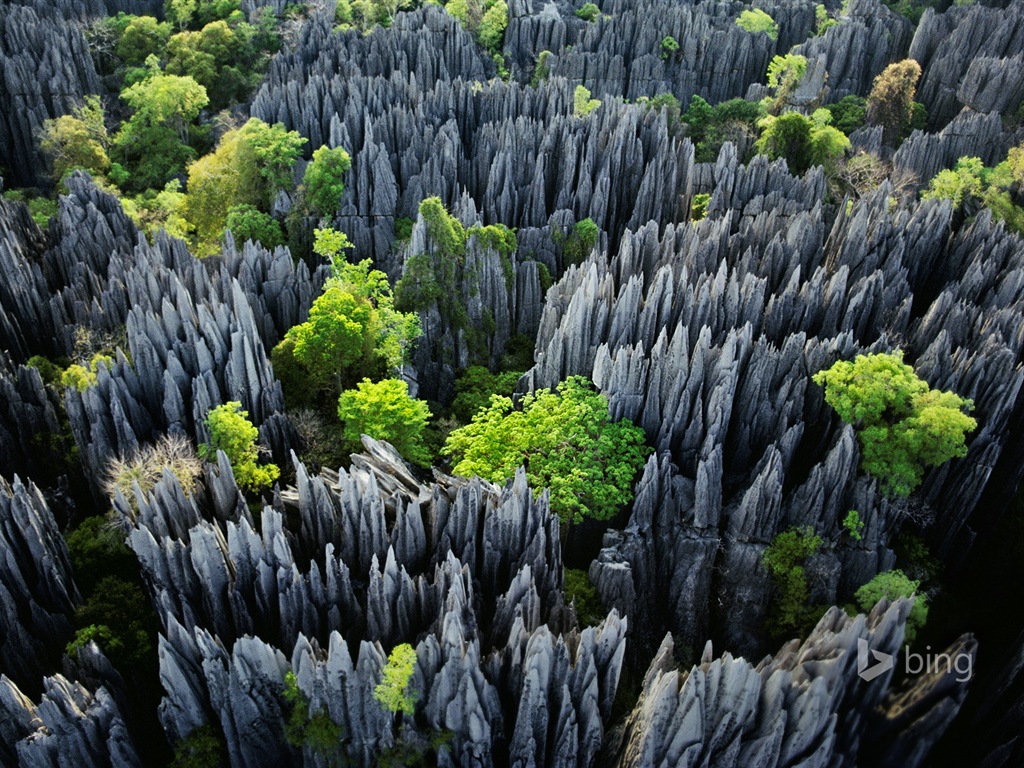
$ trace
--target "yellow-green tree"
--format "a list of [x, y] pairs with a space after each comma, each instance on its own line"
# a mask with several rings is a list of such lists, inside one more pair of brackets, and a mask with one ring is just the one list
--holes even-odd
[[913, 116], [913, 99], [922, 70], [919, 64], [912, 58], [888, 65], [875, 79], [867, 104], [867, 120], [869, 124], [883, 126], [883, 143], [891, 145], [897, 140]]
[[933, 390], [905, 363], [901, 352], [859, 355], [852, 361], [838, 361], [830, 368], [814, 375], [813, 382], [825, 387], [825, 399], [847, 423], [855, 426], [862, 452], [861, 465], [864, 470], [878, 479], [884, 492], [899, 496], [907, 496], [921, 484], [925, 468], [939, 465], [952, 458], [966, 456], [965, 435], [976, 428], [978, 422], [964, 412], [972, 409], [974, 403], [951, 392]]
[[52, 165], [54, 181], [59, 181], [73, 169], [80, 168], [102, 178], [110, 169], [111, 164], [107, 151], [109, 139], [105, 125], [104, 112], [98, 95], [85, 96], [84, 104], [76, 108], [71, 114], [44, 121], [40, 136], [40, 147]]
[[200, 445], [200, 453], [209, 461], [215, 461], [218, 450], [223, 451], [229, 460], [238, 486], [246, 491], [259, 491], [273, 484], [279, 478], [280, 470], [275, 464], [258, 465], [259, 452], [256, 442], [259, 435], [258, 430], [248, 419], [248, 412], [241, 409], [241, 402], [232, 401], [210, 410], [205, 423], [210, 433], [210, 442]]

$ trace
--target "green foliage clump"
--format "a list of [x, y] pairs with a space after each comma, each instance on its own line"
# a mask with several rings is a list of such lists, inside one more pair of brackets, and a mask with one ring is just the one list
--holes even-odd
[[770, 115], [776, 115], [783, 111], [805, 74], [807, 67], [807, 58], [797, 54], [786, 54], [773, 57], [767, 71], [767, 84], [774, 94], [761, 100], [766, 112]]
[[105, 124], [104, 110], [98, 96], [90, 95], [85, 97], [84, 104], [74, 109], [72, 114], [44, 121], [38, 144], [52, 166], [54, 180], [61, 180], [74, 169], [80, 168], [101, 179], [110, 171], [111, 162], [107, 152], [110, 143]]
[[163, 51], [170, 37], [171, 29], [170, 24], [158, 22], [156, 18], [149, 16], [125, 16], [123, 20], [124, 26], [115, 47], [115, 54], [126, 66], [142, 66], [149, 56], [159, 56]]
[[[882, 597], [892, 601], [902, 597], [908, 598], [916, 594], [920, 582], [908, 578], [900, 569], [880, 573], [856, 591], [855, 598], [860, 609], [865, 612], [870, 612]], [[927, 595], [918, 593], [906, 622], [904, 641], [908, 645], [912, 644], [918, 632], [926, 623], [929, 610]]]
[[227, 230], [231, 231], [239, 244], [251, 239], [267, 248], [271, 249], [283, 244], [283, 234], [279, 223], [266, 213], [249, 204], [240, 204], [229, 208], [225, 222]]
[[26, 363], [26, 367], [32, 367], [37, 369], [43, 382], [48, 385], [55, 386], [60, 383], [63, 371], [59, 366], [44, 356], [36, 355], [28, 359]]
[[461, 26], [474, 36], [477, 41], [499, 64], [499, 71], [505, 67], [501, 56], [505, 32], [508, 22], [508, 8], [505, 0], [448, 0], [444, 7], [449, 14], [459, 20]]
[[83, 364], [76, 363], [69, 366], [61, 376], [61, 384], [66, 388], [76, 388], [80, 393], [97, 384], [99, 368], [101, 364], [108, 368], [115, 362], [111, 356], [100, 353], [96, 353], [87, 363]]
[[680, 47], [678, 42], [673, 36], [665, 36], [660, 43], [661, 54], [661, 58], [667, 61], [677, 53]]
[[106, 576], [113, 575], [126, 580], [138, 576], [138, 563], [133, 551], [125, 544], [125, 536], [111, 517], [100, 515], [87, 518], [65, 537], [76, 584], [86, 596], [96, 590], [96, 585]]
[[75, 623], [79, 628], [74, 639], [67, 647], [68, 656], [76, 657], [79, 649], [90, 641], [96, 641], [113, 664], [120, 669], [136, 668], [146, 663], [152, 653], [155, 618], [147, 598], [135, 579], [129, 580], [110, 574], [100, 579], [85, 602], [76, 611]]
[[810, 527], [792, 529], [777, 535], [763, 552], [763, 559], [776, 589], [776, 598], [768, 623], [770, 632], [777, 637], [794, 634], [804, 634], [820, 614], [820, 610], [809, 604], [810, 594], [804, 565], [807, 559], [818, 552], [823, 542]]
[[594, 2], [588, 2], [575, 11], [575, 15], [579, 18], [589, 23], [593, 22], [600, 16], [600, 9]]
[[355, 452], [361, 450], [361, 436], [365, 434], [374, 439], [389, 442], [407, 459], [421, 465], [429, 464], [430, 456], [424, 445], [424, 434], [430, 415], [427, 403], [409, 396], [407, 382], [397, 379], [385, 379], [376, 383], [364, 378], [354, 389], [348, 389], [341, 393], [338, 403], [338, 416], [344, 424], [343, 437], [349, 449]]
[[578, 118], [585, 118], [601, 105], [600, 100], [591, 98], [591, 91], [582, 85], [577, 85], [574, 92], [574, 98], [573, 115]]
[[606, 618], [607, 614], [596, 589], [591, 581], [587, 572], [583, 570], [565, 568], [564, 573], [564, 580], [563, 584], [566, 602], [574, 602], [578, 623], [581, 628], [596, 626]]
[[767, 13], [760, 9], [747, 9], [742, 11], [736, 20], [737, 26], [752, 34], [763, 33], [774, 41], [778, 40], [779, 27], [772, 17]]
[[195, 161], [188, 168], [188, 194], [185, 209], [186, 218], [196, 229], [198, 254], [205, 255], [213, 253], [224, 230], [229, 211], [235, 206], [248, 205], [263, 211], [267, 210], [278, 190], [290, 189], [292, 168], [307, 140], [294, 131], [287, 131], [281, 123], [271, 126], [256, 118], [251, 118], [243, 127], [226, 132], [221, 138], [215, 151]]
[[344, 756], [342, 749], [344, 730], [341, 725], [335, 724], [324, 706], [314, 713], [310, 713], [310, 702], [299, 688], [294, 672], [290, 671], [285, 674], [283, 697], [290, 711], [285, 722], [285, 739], [293, 747], [304, 748], [333, 765], [344, 764]]
[[550, 73], [550, 68], [547, 62], [552, 52], [543, 49], [538, 55], [531, 78], [530, 85], [533, 88], [538, 88], [541, 82], [547, 79]]
[[800, 175], [813, 166], [821, 164], [830, 175], [837, 170], [839, 162], [851, 145], [848, 137], [830, 124], [832, 115], [825, 109], [817, 109], [810, 118], [796, 112], [788, 112], [779, 116], [767, 115], [759, 123], [763, 133], [756, 143], [757, 151], [773, 159], [785, 158], [791, 172]]
[[927, 189], [921, 192], [922, 199], [942, 198], [951, 200], [955, 208], [963, 209], [971, 215], [982, 207], [990, 209], [994, 217], [1003, 221], [1012, 230], [1024, 235], [1024, 207], [1017, 204], [1024, 179], [1024, 144], [1010, 149], [1007, 159], [992, 168], [985, 166], [978, 157], [963, 157], [959, 159], [953, 169], [944, 169], [934, 176]]
[[566, 264], [581, 264], [591, 252], [596, 244], [599, 236], [599, 228], [591, 218], [587, 217], [574, 225], [567, 234], [563, 234], [561, 240], [563, 258]]
[[497, 374], [491, 373], [485, 366], [470, 366], [455, 379], [455, 390], [456, 394], [451, 406], [451, 414], [463, 424], [470, 422], [476, 413], [488, 406], [492, 395], [511, 396], [519, 379], [523, 373], [519, 371], [505, 371]]
[[412, 715], [420, 692], [410, 688], [410, 683], [414, 673], [417, 659], [415, 650], [407, 642], [394, 647], [382, 672], [382, 680], [376, 687], [374, 693], [375, 699], [390, 713]]
[[245, 23], [233, 29], [225, 20], [217, 20], [206, 24], [200, 31], [183, 31], [172, 36], [167, 43], [167, 73], [189, 76], [206, 88], [212, 109], [219, 110], [245, 99], [250, 89], [258, 82], [259, 76], [255, 71], [257, 52], [252, 40], [252, 28]]
[[344, 190], [344, 177], [351, 167], [351, 159], [346, 150], [340, 147], [334, 148], [323, 146], [314, 151], [311, 161], [304, 172], [303, 181], [305, 200], [320, 217], [332, 217], [338, 210]]
[[710, 193], [698, 193], [693, 199], [691, 210], [691, 221], [697, 221], [703, 220], [706, 216], [711, 197]]
[[176, 178], [169, 181], [160, 192], [150, 189], [132, 198], [121, 198], [122, 209], [134, 222], [139, 229], [151, 235], [155, 234], [157, 230], [164, 229], [169, 235], [188, 240], [193, 228], [184, 215], [186, 200], [186, 196], [181, 190], [181, 182]]
[[212, 725], [206, 724], [195, 729], [187, 736], [175, 745], [174, 755], [169, 768], [219, 768], [226, 763], [226, 746], [224, 740]]
[[371, 269], [369, 259], [353, 265], [341, 258], [336, 248], [348, 246], [347, 236], [333, 230], [318, 230], [315, 250], [325, 255], [333, 255], [332, 275], [325, 284], [324, 291], [314, 302], [307, 321], [290, 329], [272, 354], [272, 361], [285, 389], [286, 396], [298, 403], [316, 399], [310, 388], [337, 395], [343, 389], [364, 377], [378, 378], [396, 370], [405, 362], [412, 344], [421, 332], [416, 314], [398, 310], [386, 275], [381, 271]]
[[609, 422], [607, 399], [581, 377], [572, 377], [558, 385], [557, 391], [542, 390], [524, 397], [521, 409], [514, 409], [511, 398], [493, 395], [488, 407], [476, 413], [468, 425], [452, 432], [442, 453], [454, 459], [454, 473], [466, 476], [477, 475], [498, 484], [512, 477], [519, 466], [525, 466], [530, 485], [537, 490], [548, 488], [551, 493], [551, 509], [565, 521], [580, 522], [586, 517], [607, 520], [632, 499], [632, 482], [651, 450], [644, 443], [644, 431], [627, 420]]
[[848, 95], [837, 102], [824, 107], [832, 114], [832, 124], [845, 134], [849, 135], [866, 124], [867, 106], [867, 99], [854, 95]]
[[723, 143], [730, 140], [735, 141], [745, 135], [754, 135], [755, 125], [762, 115], [763, 108], [761, 104], [738, 98], [729, 100], [712, 107], [706, 100], [695, 94], [680, 119], [687, 129], [687, 133], [695, 147], [695, 158], [697, 162], [713, 162], [717, 157]]
[[844, 530], [854, 539], [859, 542], [863, 540], [863, 531], [865, 524], [861, 519], [858, 510], [850, 509], [842, 522]]
[[822, 36], [832, 27], [838, 25], [839, 22], [835, 19], [831, 18], [826, 7], [822, 4], [815, 5], [815, 19], [816, 23], [815, 36]]
[[837, 412], [844, 421], [855, 426], [862, 453], [861, 463], [864, 470], [878, 479], [884, 492], [899, 496], [907, 496], [921, 483], [925, 467], [939, 465], [952, 458], [966, 456], [965, 434], [976, 429], [977, 421], [966, 414], [973, 406], [972, 402], [953, 393], [930, 389], [903, 360], [902, 352], [860, 355], [852, 362], [839, 360], [830, 368], [814, 375], [813, 380], [825, 389], [825, 399]]
[[394, 223], [394, 233], [396, 241], [408, 241], [411, 237], [413, 227], [415, 223], [413, 219], [406, 217], [397, 217]]
[[541, 291], [546, 294], [546, 293], [554, 283], [551, 273], [546, 264], [538, 261], [537, 264], [538, 275]]
[[210, 443], [200, 445], [200, 453], [207, 461], [216, 461], [217, 451], [223, 451], [230, 462], [237, 483], [244, 491], [259, 491], [273, 484], [281, 473], [275, 464], [258, 465], [259, 451], [256, 442], [259, 435], [258, 430], [248, 419], [248, 412], [241, 409], [241, 402], [231, 401], [210, 410], [205, 423], [210, 435]]

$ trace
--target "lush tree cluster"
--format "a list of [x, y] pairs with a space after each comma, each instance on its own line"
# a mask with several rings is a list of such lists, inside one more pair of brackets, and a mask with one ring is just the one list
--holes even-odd
[[852, 133], [866, 124], [867, 116], [867, 99], [856, 95], [847, 95], [837, 102], [825, 106], [832, 116], [832, 124], [848, 136]]
[[825, 388], [825, 399], [837, 412], [844, 421], [855, 426], [862, 452], [861, 464], [864, 470], [878, 479], [884, 492], [906, 497], [920, 484], [925, 468], [939, 465], [952, 458], [966, 455], [965, 435], [976, 428], [977, 422], [964, 412], [972, 409], [972, 403], [951, 392], [934, 391], [903, 361], [902, 352], [860, 355], [852, 362], [839, 360], [831, 368], [818, 372], [812, 379]]
[[910, 579], [900, 570], [893, 570], [878, 574], [855, 592], [855, 598], [860, 609], [865, 612], [870, 612], [878, 601], [884, 597], [891, 601], [900, 598], [907, 598], [915, 596], [914, 604], [906, 621], [904, 640], [907, 645], [912, 644], [918, 632], [926, 623], [929, 610], [927, 595], [917, 593], [920, 582]]
[[762, 115], [762, 105], [738, 98], [723, 102], [713, 107], [700, 96], [694, 95], [685, 111], [681, 114], [680, 119], [695, 147], [695, 158], [697, 162], [715, 162], [723, 144], [727, 141], [742, 144], [745, 138], [755, 136], [757, 122]]
[[778, 25], [770, 15], [761, 9], [747, 9], [742, 11], [736, 20], [736, 24], [743, 29], [751, 34], [764, 33], [774, 41], [778, 38], [779, 29]]
[[763, 561], [771, 577], [776, 590], [776, 596], [768, 624], [770, 632], [778, 638], [804, 634], [821, 613], [820, 609], [810, 604], [810, 593], [804, 566], [807, 560], [819, 551], [823, 541], [810, 527], [792, 529], [777, 535], [763, 552]]
[[409, 397], [407, 382], [397, 379], [385, 379], [375, 383], [366, 378], [355, 387], [342, 392], [338, 401], [338, 417], [343, 423], [343, 438], [349, 450], [357, 453], [361, 448], [361, 436], [365, 434], [375, 439], [390, 442], [406, 459], [423, 466], [429, 466], [431, 457], [424, 444], [424, 432], [431, 414], [427, 405], [424, 401]]
[[759, 123], [762, 133], [756, 144], [757, 151], [773, 159], [784, 158], [791, 172], [801, 174], [813, 166], [820, 165], [829, 173], [834, 172], [850, 146], [850, 140], [844, 133], [831, 125], [832, 116], [828, 110], [818, 109], [809, 117], [797, 112], [787, 112], [778, 116], [766, 115]]
[[407, 642], [394, 647], [382, 672], [382, 679], [375, 689], [375, 699], [390, 713], [412, 715], [420, 693], [409, 686], [416, 667], [416, 652]]
[[525, 467], [530, 484], [536, 489], [548, 488], [551, 493], [551, 508], [566, 522], [580, 522], [585, 518], [607, 520], [632, 499], [632, 484], [651, 449], [644, 444], [644, 431], [627, 420], [610, 422], [606, 398], [581, 377], [572, 377], [558, 385], [557, 391], [541, 390], [524, 397], [520, 408], [514, 408], [511, 398], [495, 395], [487, 408], [477, 412], [469, 424], [451, 433], [442, 452], [453, 459], [455, 473], [467, 476], [477, 475], [500, 484], [513, 476], [519, 466]]
[[591, 98], [591, 91], [582, 85], [577, 85], [574, 91], [574, 100], [573, 113], [576, 118], [584, 118], [588, 116], [602, 104], [600, 100]]
[[978, 157], [964, 157], [959, 159], [953, 169], [944, 169], [935, 176], [921, 195], [923, 199], [940, 198], [951, 200], [955, 208], [962, 209], [971, 216], [983, 207], [990, 209], [995, 217], [1004, 221], [1009, 228], [1024, 235], [1024, 143], [1009, 151], [1007, 159], [992, 168], [985, 166]]
[[498, 65], [499, 73], [507, 75], [502, 51], [505, 31], [508, 24], [508, 7], [505, 0], [449, 0], [444, 6], [448, 13], [458, 19], [463, 28], [472, 34], [480, 45], [488, 52]]
[[455, 396], [450, 409], [453, 416], [463, 424], [469, 423], [478, 412], [488, 406], [492, 395], [511, 396], [522, 373], [516, 369], [499, 373], [493, 373], [483, 366], [470, 366], [461, 373], [455, 382]]
[[575, 15], [579, 18], [589, 23], [595, 22], [600, 15], [600, 9], [594, 2], [588, 2], [575, 11]]
[[321, 217], [332, 217], [338, 211], [344, 190], [344, 179], [351, 167], [351, 159], [346, 150], [340, 147], [330, 148], [323, 146], [314, 151], [311, 162], [307, 165], [303, 178], [303, 192], [306, 202], [312, 211]]
[[223, 451], [230, 462], [237, 484], [244, 490], [256, 492], [272, 485], [280, 475], [279, 467], [271, 463], [259, 465], [258, 430], [248, 419], [248, 412], [241, 409], [241, 404], [235, 400], [210, 410], [205, 423], [210, 435], [210, 442], [200, 445], [200, 452], [207, 461], [216, 461], [217, 451]]

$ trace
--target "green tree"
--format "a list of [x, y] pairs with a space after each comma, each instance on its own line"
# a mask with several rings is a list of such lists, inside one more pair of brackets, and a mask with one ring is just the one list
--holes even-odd
[[79, 649], [90, 641], [96, 641], [115, 666], [124, 671], [144, 665], [152, 653], [155, 624], [155, 618], [148, 599], [135, 579], [130, 581], [114, 575], [108, 575], [100, 579], [85, 602], [77, 608], [75, 621], [79, 628], [73, 641], [67, 645], [67, 653], [75, 658]]
[[115, 47], [115, 55], [127, 66], [140, 66], [151, 56], [161, 56], [171, 34], [170, 24], [158, 22], [153, 16], [138, 16], [136, 17], [127, 17], [128, 21]]
[[294, 357], [301, 363], [317, 385], [323, 387], [333, 384], [340, 390], [348, 369], [356, 369], [367, 354], [372, 307], [338, 285], [330, 285], [314, 302], [307, 321], [289, 330], [285, 337], [294, 341]]
[[[891, 601], [901, 598], [909, 598], [916, 594], [920, 583], [907, 577], [901, 570], [893, 570], [878, 574], [855, 592], [855, 598], [860, 609], [869, 613], [883, 596]], [[926, 623], [929, 610], [927, 595], [917, 594], [912, 608], [906, 622], [904, 641], [906, 645], [911, 645], [916, 637], [917, 633]]]
[[809, 526], [802, 528], [794, 528], [777, 535], [763, 552], [763, 560], [777, 592], [767, 625], [772, 635], [779, 637], [804, 634], [821, 613], [820, 609], [810, 604], [810, 592], [804, 567], [806, 560], [818, 552], [823, 542]]
[[758, 152], [774, 159], [785, 158], [790, 171], [795, 174], [802, 174], [814, 165], [822, 165], [829, 174], [835, 171], [838, 163], [850, 146], [849, 137], [830, 125], [831, 115], [826, 109], [819, 109], [809, 118], [797, 112], [788, 112], [776, 117], [768, 114], [759, 123], [763, 131], [755, 146]]
[[245, 99], [251, 86], [256, 82], [254, 68], [256, 61], [253, 28], [246, 24], [233, 28], [222, 20], [211, 22], [198, 31], [183, 31], [171, 37], [167, 44], [167, 73], [190, 76], [207, 89], [212, 110], [223, 109]]
[[982, 178], [985, 168], [980, 158], [974, 157], [962, 157], [957, 162], [953, 169], [944, 169], [933, 177], [928, 188], [921, 193], [922, 199], [938, 198], [951, 200], [955, 208], [960, 208], [968, 199], [981, 197], [984, 185]]
[[745, 9], [737, 18], [736, 23], [739, 27], [752, 34], [756, 34], [762, 32], [774, 41], [777, 41], [779, 29], [778, 26], [772, 17], [764, 11], [760, 9]]
[[883, 129], [883, 143], [890, 145], [895, 143], [913, 116], [913, 99], [922, 70], [919, 64], [911, 58], [888, 65], [875, 79], [872, 90], [868, 98], [866, 116], [868, 124], [881, 125]]
[[711, 197], [710, 193], [699, 193], [693, 197], [693, 203], [691, 209], [691, 220], [696, 221], [703, 220], [706, 216]]
[[575, 11], [575, 15], [579, 18], [589, 23], [594, 22], [600, 15], [600, 9], [594, 2], [588, 2]]
[[455, 390], [456, 394], [451, 406], [451, 414], [464, 424], [470, 422], [476, 413], [489, 405], [491, 395], [511, 396], [522, 373], [518, 371], [508, 371], [496, 374], [492, 373], [484, 366], [470, 366], [455, 379]]
[[210, 442], [200, 445], [200, 452], [207, 461], [216, 461], [217, 451], [223, 451], [230, 462], [237, 483], [242, 490], [257, 491], [273, 484], [281, 473], [275, 464], [258, 465], [259, 452], [256, 442], [259, 435], [258, 430], [248, 419], [248, 412], [241, 409], [241, 403], [232, 401], [210, 410], [205, 423], [210, 435]]
[[90, 95], [85, 97], [84, 104], [74, 109], [72, 114], [44, 121], [40, 136], [40, 147], [52, 165], [54, 181], [59, 181], [74, 168], [82, 168], [94, 176], [102, 178], [110, 169], [111, 165], [107, 152], [109, 140], [105, 125], [104, 111], [98, 96]]
[[865, 471], [877, 478], [884, 492], [906, 497], [921, 483], [925, 467], [939, 465], [952, 458], [966, 456], [965, 435], [976, 428], [977, 421], [963, 412], [973, 408], [973, 403], [953, 393], [930, 389], [903, 360], [901, 352], [858, 355], [853, 362], [839, 360], [830, 368], [814, 374], [813, 381], [825, 388], [825, 399], [837, 412], [844, 421], [855, 426], [862, 452], [861, 464]]
[[190, 77], [161, 74], [152, 57], [146, 61], [150, 65], [151, 75], [144, 80], [128, 87], [121, 92], [121, 97], [134, 111], [131, 121], [150, 127], [172, 127], [182, 142], [188, 144], [190, 126], [209, 101], [205, 88]]
[[306, 167], [303, 178], [305, 199], [320, 217], [331, 217], [337, 213], [344, 190], [344, 179], [351, 167], [351, 159], [346, 150], [340, 147], [334, 148], [323, 146], [314, 151], [311, 162]]
[[195, 227], [198, 242], [197, 251], [202, 256], [215, 252], [231, 208], [242, 205], [248, 205], [264, 211], [269, 207], [277, 191], [291, 187], [291, 171], [306, 140], [293, 131], [287, 131], [281, 123], [271, 126], [253, 117], [241, 128], [226, 132], [219, 141], [215, 151], [196, 160], [188, 168], [188, 196], [185, 208], [186, 219]]
[[665, 36], [660, 43], [661, 53], [661, 58], [667, 61], [679, 50], [680, 46], [677, 40], [671, 36]]
[[430, 413], [426, 402], [409, 397], [407, 382], [397, 379], [387, 379], [374, 383], [364, 378], [354, 389], [348, 389], [341, 393], [338, 403], [338, 416], [344, 424], [343, 436], [349, 449], [355, 452], [361, 450], [361, 436], [365, 434], [375, 439], [389, 442], [407, 459], [421, 465], [429, 464], [430, 457], [424, 445], [423, 439]]
[[807, 63], [806, 57], [796, 54], [787, 54], [783, 56], [776, 55], [770, 62], [767, 72], [767, 85], [773, 92], [773, 96], [765, 98], [763, 102], [766, 110], [770, 114], [775, 115], [782, 111], [806, 73]]
[[308, 749], [334, 767], [347, 764], [342, 748], [344, 733], [343, 727], [333, 722], [326, 707], [322, 707], [314, 713], [310, 712], [310, 702], [299, 688], [294, 672], [288, 671], [285, 676], [285, 684], [283, 696], [290, 709], [285, 725], [285, 739], [293, 747]]
[[231, 231], [239, 243], [243, 243], [247, 240], [257, 241], [267, 248], [274, 248], [283, 244], [284, 240], [280, 224], [269, 215], [248, 204], [233, 205], [228, 211], [226, 221], [226, 228]]
[[550, 488], [552, 510], [567, 522], [580, 522], [586, 517], [607, 520], [632, 499], [632, 482], [651, 450], [644, 444], [644, 431], [627, 420], [609, 422], [607, 399], [580, 377], [572, 377], [558, 385], [556, 392], [542, 390], [524, 397], [521, 409], [514, 409], [510, 398], [495, 395], [486, 409], [477, 412], [469, 425], [451, 432], [442, 453], [453, 458], [455, 474], [477, 476], [499, 483], [511, 478], [520, 465], [525, 466], [530, 484], [535, 489]]
[[375, 698], [389, 713], [412, 715], [420, 693], [409, 687], [414, 673], [417, 659], [415, 650], [407, 642], [394, 647], [382, 672], [382, 679], [375, 689]]
[[198, 8], [198, 0], [165, 0], [164, 5], [165, 17], [169, 23], [173, 24], [180, 30], [184, 29], [188, 27]]
[[865, 98], [854, 95], [848, 95], [839, 101], [824, 107], [831, 113], [833, 125], [847, 135], [864, 126], [866, 122], [867, 102]]
[[588, 217], [576, 223], [562, 241], [563, 257], [567, 264], [580, 264], [589, 256], [597, 242], [599, 235], [599, 228], [591, 218]]
[[508, 23], [508, 8], [505, 0], [495, 0], [485, 12], [481, 20], [478, 33], [479, 42], [493, 57], [500, 58], [504, 39], [505, 30]]
[[591, 92], [582, 85], [577, 85], [574, 92], [574, 102], [573, 113], [576, 118], [585, 118], [602, 104], [599, 99], [591, 99]]
[[842, 523], [843, 527], [852, 538], [859, 542], [863, 540], [863, 530], [865, 526], [857, 510], [851, 509], [848, 512]]

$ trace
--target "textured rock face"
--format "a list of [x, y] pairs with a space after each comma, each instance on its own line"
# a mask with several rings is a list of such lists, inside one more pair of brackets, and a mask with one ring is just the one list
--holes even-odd
[[[856, 764], [858, 752], [863, 760], [871, 746], [882, 747], [870, 764], [917, 766], [964, 698], [967, 688], [946, 671], [918, 679], [905, 691], [887, 691], [892, 671], [868, 683], [857, 677], [857, 644], [866, 641], [871, 650], [898, 656], [909, 603], [898, 601], [890, 607], [882, 601], [869, 616], [849, 617], [832, 607], [804, 642], [793, 641], [757, 665], [728, 654], [713, 660], [709, 643], [699, 664], [686, 673], [675, 668], [672, 639], [667, 636], [647, 672], [638, 703], [623, 727], [610, 741], [609, 757], [619, 766], [692, 765], [784, 765], [823, 766]], [[973, 655], [977, 647], [972, 637], [964, 636], [946, 651]]]
[[[638, 485], [633, 519], [622, 539], [603, 553], [593, 573], [625, 612], [630, 600], [656, 602], [644, 609], [667, 617], [667, 627], [699, 642], [708, 614], [728, 648], [754, 654], [771, 586], [760, 565], [760, 551], [779, 531], [808, 524], [833, 543], [820, 556], [816, 599], [830, 604], [893, 563], [883, 543], [913, 510], [882, 498], [872, 480], [858, 473], [859, 451], [852, 433], [824, 406], [820, 389], [809, 382], [812, 373], [859, 352], [892, 348], [896, 339], [925, 380], [974, 398], [982, 427], [971, 438], [968, 457], [928, 473], [922, 489], [925, 533], [940, 553], [950, 556], [971, 539], [971, 519], [991, 508], [978, 504], [1018, 414], [1020, 316], [1022, 243], [982, 217], [968, 227], [951, 234], [949, 204], [930, 201], [906, 210], [889, 211], [885, 188], [839, 215], [829, 231], [822, 225], [820, 176], [786, 180], [785, 170], [757, 159], [746, 169], [728, 165], [723, 151], [708, 220], [659, 232], [652, 225], [624, 237], [613, 260], [597, 256], [567, 274], [550, 292], [538, 334], [537, 362], [522, 386], [551, 386], [570, 374], [588, 375], [610, 396], [612, 413], [641, 424], [658, 452]], [[843, 537], [840, 522], [848, 509], [857, 509], [868, 524], [863, 542]], [[669, 605], [656, 586], [667, 577], [682, 585]]]
[[27, 486], [16, 478], [13, 485], [0, 478], [0, 626], [0, 663], [6, 676], [22, 687], [34, 689], [47, 670], [54, 668], [71, 633], [71, 621], [78, 596], [72, 577], [67, 548], [51, 512], [39, 489], [30, 482]]
[[[1024, 2], [1015, 0], [1005, 8], [994, 8], [982, 6], [952, 7], [941, 15], [927, 9], [914, 35], [909, 55], [921, 64], [923, 71], [916, 99], [928, 105], [929, 126], [934, 129], [944, 126], [965, 106], [981, 111], [1014, 109], [1021, 103], [1020, 82], [1021, 74], [1015, 58], [1024, 54]], [[998, 87], [1005, 83], [1005, 90]]]

